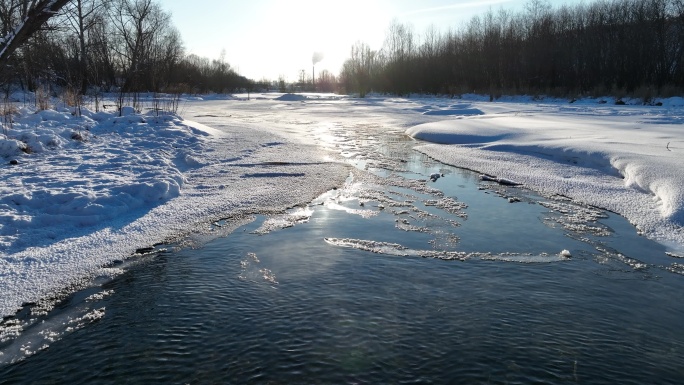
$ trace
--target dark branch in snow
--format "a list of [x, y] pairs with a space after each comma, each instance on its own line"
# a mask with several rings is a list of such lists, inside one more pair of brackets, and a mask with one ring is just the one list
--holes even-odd
[[0, 68], [4, 68], [11, 54], [32, 35], [40, 29], [44, 23], [57, 13], [62, 7], [72, 0], [41, 0], [32, 2], [31, 7], [27, 11], [26, 15], [16, 28], [10, 33], [0, 39]]

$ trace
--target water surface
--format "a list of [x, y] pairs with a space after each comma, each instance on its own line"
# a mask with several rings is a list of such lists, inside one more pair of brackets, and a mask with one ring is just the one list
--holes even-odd
[[14, 338], [0, 343], [0, 383], [204, 384], [209, 383], [508, 383], [675, 384], [684, 382], [684, 305], [677, 294], [684, 291], [684, 277], [673, 268], [678, 260], [665, 254], [665, 247], [638, 236], [634, 228], [621, 217], [557, 197], [541, 197], [523, 189], [481, 181], [476, 173], [442, 165], [411, 150], [415, 142], [391, 130], [384, 134], [362, 129], [326, 138], [357, 167], [344, 186], [286, 214], [216, 223], [214, 232], [176, 244], [158, 246], [155, 251], [120, 266], [124, 273], [78, 292], [46, 314], [23, 314], [24, 319], [38, 319]]

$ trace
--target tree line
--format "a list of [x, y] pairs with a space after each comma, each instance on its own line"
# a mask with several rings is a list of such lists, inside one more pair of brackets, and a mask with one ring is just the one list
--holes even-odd
[[[161, 3], [154, 0], [0, 0], [0, 58], [5, 62], [0, 71], [0, 84], [5, 85], [5, 92], [17, 85], [31, 92], [45, 85], [57, 85], [83, 95], [89, 92], [115, 91], [126, 92], [229, 92], [252, 89], [254, 82], [236, 73], [225, 60], [225, 53], [218, 59], [212, 60], [194, 55], [186, 55], [180, 34], [172, 23], [170, 14], [162, 9]], [[23, 45], [11, 46], [12, 40], [24, 36]], [[21, 35], [22, 29], [28, 30], [28, 37]], [[36, 15], [46, 15], [43, 21]]]
[[352, 47], [350, 56], [343, 65], [340, 76], [341, 84], [348, 91], [363, 95], [370, 91], [403, 95], [410, 93], [461, 94], [470, 92], [488, 94], [493, 98], [501, 94], [544, 94], [561, 96], [613, 94], [619, 96], [635, 95], [647, 99], [653, 96], [679, 94], [684, 88], [684, 0], [601, 0], [586, 4], [554, 7], [544, 0], [532, 0], [527, 3], [524, 10], [516, 13], [502, 9], [474, 17], [460, 28], [442, 32], [431, 28], [419, 37], [410, 26], [395, 22], [391, 24], [381, 50], [372, 50], [366, 43], [358, 42]]

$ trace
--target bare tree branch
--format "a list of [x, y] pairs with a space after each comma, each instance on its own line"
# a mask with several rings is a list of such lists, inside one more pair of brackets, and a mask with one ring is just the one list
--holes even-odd
[[4, 68], [11, 54], [32, 35], [39, 30], [44, 23], [58, 12], [58, 11], [71, 0], [34, 0], [32, 1], [24, 1], [22, 9], [22, 18], [16, 27], [5, 36], [0, 39], [0, 68]]

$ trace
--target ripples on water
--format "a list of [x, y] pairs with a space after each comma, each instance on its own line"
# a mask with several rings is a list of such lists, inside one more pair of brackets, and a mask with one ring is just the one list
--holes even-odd
[[[671, 270], [681, 259], [666, 255], [662, 246], [636, 236], [635, 230], [619, 217], [558, 198], [542, 198], [523, 190], [480, 181], [475, 174], [441, 165], [410, 151], [410, 141], [374, 139], [348, 150], [366, 154], [357, 164], [374, 172], [355, 171], [344, 188], [326, 194], [308, 206], [271, 218], [260, 217], [231, 233], [230, 223], [216, 223], [215, 240], [199, 242], [197, 247], [167, 246], [122, 267], [124, 274], [71, 296], [48, 315], [26, 315], [16, 322], [19, 338], [6, 337], [0, 344], [0, 383], [135, 383], [270, 383], [536, 383], [675, 384], [684, 382], [684, 305], [677, 294], [684, 290], [684, 278]], [[47, 348], [36, 354], [20, 350], [36, 341], [45, 341]], [[432, 183], [425, 178], [434, 172], [445, 175]], [[573, 257], [560, 255], [567, 248]]]

